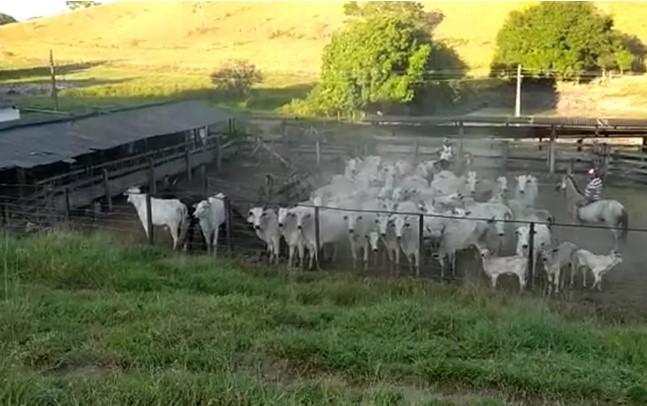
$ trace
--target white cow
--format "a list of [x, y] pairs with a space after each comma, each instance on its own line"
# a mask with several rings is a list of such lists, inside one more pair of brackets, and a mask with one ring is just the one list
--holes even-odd
[[[347, 230], [346, 223], [343, 219], [343, 212], [331, 209], [321, 209], [319, 212], [319, 237], [320, 248], [330, 244], [334, 245], [342, 241], [347, 238]], [[313, 207], [298, 206], [293, 209], [297, 220], [297, 227], [303, 234], [304, 244], [310, 255], [310, 261], [309, 268], [312, 269], [315, 261], [319, 268], [319, 257], [317, 252], [315, 218], [315, 212]]]
[[400, 248], [409, 262], [411, 271], [415, 270], [419, 277], [420, 266], [419, 245], [419, 219], [420, 215], [415, 213], [421, 213], [418, 205], [413, 202], [404, 202], [399, 204], [395, 213], [391, 215], [390, 220], [393, 225], [395, 236]]
[[586, 273], [587, 269], [590, 269], [594, 277], [594, 281], [591, 287], [593, 290], [597, 287], [600, 292], [602, 290], [601, 283], [603, 276], [617, 265], [623, 262], [622, 256], [617, 250], [611, 250], [608, 255], [597, 255], [583, 249], [578, 249], [573, 255], [575, 269], [580, 269], [582, 272], [583, 287], [586, 287]]
[[266, 243], [266, 247], [269, 258], [269, 264], [278, 263], [279, 259], [279, 250], [280, 236], [278, 228], [278, 221], [276, 212], [272, 209], [261, 207], [254, 207], [249, 210], [247, 221], [248, 223], [252, 224], [257, 235], [262, 241]]
[[297, 258], [300, 264], [304, 266], [304, 241], [302, 233], [297, 226], [297, 218], [295, 210], [283, 207], [278, 209], [278, 222], [279, 232], [286, 242], [288, 249], [288, 269], [292, 269], [293, 263], [294, 253], [297, 252]]
[[[535, 224], [533, 249], [532, 269], [536, 271], [536, 266], [537, 260], [542, 251], [549, 248], [551, 245], [551, 233], [549, 228], [543, 224]], [[519, 256], [528, 256], [530, 236], [530, 227], [527, 225], [517, 227], [516, 233], [517, 237], [517, 243], [516, 254]]]
[[445, 216], [449, 215], [454, 218], [438, 217], [433, 217], [427, 221], [425, 225], [428, 233], [431, 237], [439, 240], [439, 248], [437, 252], [434, 256], [439, 262], [441, 266], [441, 278], [444, 279], [446, 265], [444, 257], [448, 258], [453, 275], [455, 275], [456, 265], [456, 252], [467, 248], [478, 243], [477, 222], [464, 218], [472, 213], [461, 209], [455, 209], [448, 213], [435, 213]]
[[202, 201], [197, 204], [193, 216], [198, 219], [207, 248], [208, 253], [211, 254], [217, 255], [219, 231], [220, 226], [226, 222], [226, 212], [224, 203], [225, 195], [221, 193], [219, 193], [214, 196]]
[[[164, 226], [169, 232], [173, 241], [173, 249], [176, 250], [181, 239], [183, 239], [188, 223], [188, 208], [179, 199], [161, 199], [151, 197], [151, 222], [153, 226]], [[135, 187], [131, 187], [124, 193], [127, 197], [127, 202], [132, 204], [135, 208], [146, 235], [148, 237], [149, 233], [146, 198], [146, 194], [141, 192], [139, 188]]]
[[355, 270], [358, 256], [361, 250], [363, 257], [364, 269], [368, 269], [368, 254], [370, 242], [370, 233], [374, 231], [377, 235], [377, 215], [376, 211], [380, 210], [380, 205], [378, 201], [374, 199], [363, 202], [358, 208], [363, 212], [347, 212], [343, 217], [347, 221], [349, 238], [353, 260], [353, 267]]

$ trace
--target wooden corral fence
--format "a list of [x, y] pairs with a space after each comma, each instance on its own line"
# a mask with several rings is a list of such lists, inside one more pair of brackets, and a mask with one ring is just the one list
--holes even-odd
[[478, 120], [473, 122], [464, 117], [416, 121], [412, 119], [397, 121], [387, 121], [383, 118], [365, 123], [352, 124], [335, 122], [296, 120], [277, 120], [276, 131], [266, 135], [266, 139], [286, 154], [297, 154], [301, 161], [318, 164], [336, 158], [373, 154], [397, 158], [433, 159], [445, 138], [454, 144], [459, 151], [472, 153], [474, 168], [486, 170], [543, 172], [551, 173], [564, 172], [570, 165], [575, 172], [583, 172], [594, 166], [600, 167], [605, 175], [647, 183], [647, 122], [632, 120], [619, 122], [588, 119], [558, 121], [549, 118], [532, 121], [496, 121]]

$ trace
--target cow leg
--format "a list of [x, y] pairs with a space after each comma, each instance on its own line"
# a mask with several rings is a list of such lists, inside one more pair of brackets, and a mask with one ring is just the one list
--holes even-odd
[[171, 237], [173, 241], [173, 250], [176, 250], [178, 246], [178, 227], [174, 227], [172, 226], [168, 228], [171, 235]]
[[395, 275], [398, 276], [399, 276], [400, 264], [400, 251], [399, 246], [395, 251], [394, 256], [395, 254]]
[[302, 242], [298, 242], [297, 244], [298, 256], [299, 265], [302, 266], [305, 264], [305, 260], [304, 245]]
[[560, 288], [561, 272], [561, 268], [559, 266], [553, 277], [553, 282], [554, 292], [555, 294], [559, 294]]
[[289, 246], [288, 244], [288, 252], [287, 269], [290, 270], [292, 269], [293, 263], [293, 258], [295, 250], [296, 247], [294, 245], [290, 244]]
[[417, 251], [414, 255], [415, 267], [416, 275], [419, 279], [420, 275], [420, 258], [418, 254], [418, 252]]
[[583, 288], [586, 288], [587, 271], [587, 267], [581, 267], [582, 277], [582, 284]]
[[572, 265], [571, 264], [570, 279], [570, 285], [571, 289], [574, 288], [574, 280], [575, 274], [579, 268]]
[[351, 242], [350, 247], [351, 247], [352, 263], [352, 267], [353, 271], [355, 271], [357, 267], [357, 245], [353, 242]]
[[369, 248], [368, 243], [365, 242], [363, 245], [363, 253], [364, 271], [366, 271], [368, 270], [369, 260]]

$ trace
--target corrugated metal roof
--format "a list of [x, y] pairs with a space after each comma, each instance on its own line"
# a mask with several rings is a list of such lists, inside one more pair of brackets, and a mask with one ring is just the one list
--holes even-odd
[[219, 123], [234, 116], [229, 113], [209, 106], [204, 102], [196, 101], [181, 102], [97, 113], [80, 117], [68, 118], [28, 124], [18, 124], [0, 129], [0, 168], [4, 169], [14, 167], [28, 168], [52, 163], [80, 156], [98, 150], [106, 150], [142, 139], [160, 135], [168, 134]]

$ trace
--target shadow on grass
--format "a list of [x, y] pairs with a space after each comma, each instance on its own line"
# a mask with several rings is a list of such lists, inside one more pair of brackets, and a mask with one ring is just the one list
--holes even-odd
[[[49, 64], [45, 66], [39, 66], [27, 68], [12, 69], [0, 70], [0, 80], [12, 80], [29, 78], [34, 77], [50, 76], [50, 69]], [[105, 61], [94, 61], [90, 62], [78, 63], [59, 65], [56, 66], [56, 75], [65, 75], [75, 73], [105, 64]]]
[[[169, 89], [159, 89], [159, 93], [146, 93], [148, 89], [142, 89], [142, 94], [137, 94], [137, 89], [121, 89], [117, 87], [100, 87], [83, 89], [84, 85], [90, 86], [101, 85], [100, 81], [95, 83], [83, 81], [74, 81], [81, 82], [81, 86], [63, 91], [59, 95], [59, 109], [66, 111], [81, 111], [90, 109], [123, 106], [162, 101], [197, 99], [206, 100], [216, 105], [242, 110], [269, 111], [275, 111], [295, 98], [305, 97], [313, 85], [300, 85], [278, 88], [261, 88], [253, 89], [249, 95], [242, 97], [227, 96], [209, 88], [177, 90]], [[29, 108], [47, 110], [53, 109], [53, 100], [46, 94], [38, 95], [18, 95], [15, 99], [16, 104], [23, 108]], [[106, 81], [108, 85], [114, 82]]]

